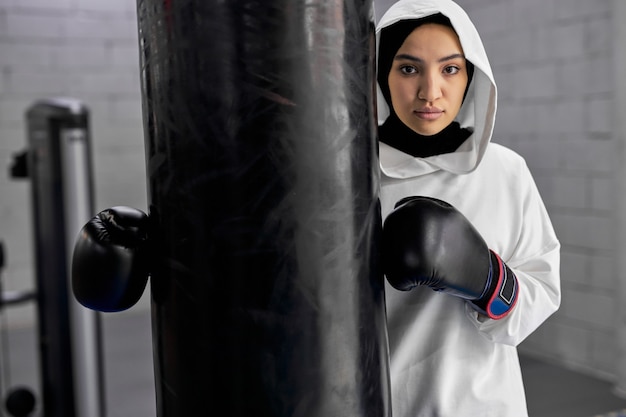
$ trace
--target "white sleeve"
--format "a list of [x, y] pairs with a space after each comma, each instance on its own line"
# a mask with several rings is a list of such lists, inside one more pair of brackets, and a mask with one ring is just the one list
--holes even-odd
[[535, 330], [551, 315], [559, 308], [561, 299], [560, 278], [560, 245], [533, 179], [525, 164], [523, 164], [520, 183], [522, 190], [522, 228], [510, 256], [502, 259], [516, 275], [519, 285], [519, 293], [516, 305], [507, 316], [500, 320], [492, 320], [482, 316], [469, 306], [466, 306], [466, 314], [483, 335], [493, 342], [516, 346]]

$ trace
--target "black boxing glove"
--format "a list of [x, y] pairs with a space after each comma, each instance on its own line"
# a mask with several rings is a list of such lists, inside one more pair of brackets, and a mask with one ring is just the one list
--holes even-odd
[[450, 204], [437, 199], [426, 197], [409, 197], [399, 201], [385, 220], [383, 228], [382, 257], [384, 272], [389, 283], [396, 289], [406, 291], [420, 285], [425, 285], [437, 291], [441, 291], [470, 301], [470, 305], [479, 312], [493, 319], [500, 319], [506, 316], [514, 306], [518, 297], [519, 287], [516, 276], [497, 254], [489, 249], [480, 234], [466, 218]]
[[75, 297], [84, 307], [103, 312], [109, 312], [125, 310], [134, 305], [140, 298], [145, 288], [149, 274], [148, 232], [149, 226], [148, 216], [141, 211], [130, 207], [118, 206], [101, 211], [82, 228], [75, 243], [72, 262], [72, 289]]

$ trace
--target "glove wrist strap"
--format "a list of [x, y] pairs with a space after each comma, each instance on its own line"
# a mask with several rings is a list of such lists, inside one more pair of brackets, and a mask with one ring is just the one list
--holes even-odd
[[513, 308], [517, 301], [519, 290], [519, 286], [517, 278], [510, 268], [508, 267], [496, 253], [490, 250], [490, 268], [489, 291], [482, 297], [478, 300], [472, 302], [473, 307], [479, 312], [492, 319], [498, 320], [504, 318]]

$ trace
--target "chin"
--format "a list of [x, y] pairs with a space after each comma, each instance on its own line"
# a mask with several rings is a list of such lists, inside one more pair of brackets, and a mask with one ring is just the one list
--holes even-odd
[[426, 128], [421, 128], [411, 127], [412, 130], [418, 134], [424, 136], [433, 136], [441, 132], [444, 128], [445, 127], [439, 128], [435, 128], [435, 127], [424, 129]]

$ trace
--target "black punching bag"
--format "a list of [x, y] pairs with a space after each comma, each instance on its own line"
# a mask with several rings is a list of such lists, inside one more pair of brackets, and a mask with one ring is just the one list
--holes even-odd
[[152, 304], [157, 408], [159, 417], [224, 416], [389, 417], [388, 367], [383, 280], [378, 258], [378, 245], [381, 223], [378, 199], [378, 169], [375, 130], [374, 72], [375, 44], [372, 0], [138, 0], [138, 15], [150, 213], [153, 251]]

